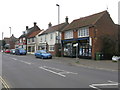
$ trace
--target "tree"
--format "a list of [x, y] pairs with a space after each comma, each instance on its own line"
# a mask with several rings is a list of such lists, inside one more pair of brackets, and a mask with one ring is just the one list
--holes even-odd
[[4, 49], [6, 44], [5, 40], [2, 40], [2, 45]]
[[116, 49], [116, 43], [113, 39], [108, 36], [104, 36], [102, 42], [103, 40], [102, 44], [103, 43], [102, 53], [103, 52], [106, 59], [111, 59], [112, 56], [117, 54], [115, 47]]

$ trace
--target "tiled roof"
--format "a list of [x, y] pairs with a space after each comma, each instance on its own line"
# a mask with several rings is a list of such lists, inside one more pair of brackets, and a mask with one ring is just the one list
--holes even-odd
[[[29, 29], [27, 29], [29, 31], [29, 33], [21, 35], [19, 38], [22, 38], [25, 37], [26, 38], [29, 37], [31, 35], [32, 36], [31, 34], [37, 31], [41, 31], [40, 28], [37, 25], [30, 28]], [[34, 35], [33, 36], [34, 36]]]
[[77, 28], [86, 26], [90, 25], [94, 25], [99, 19], [101, 17], [106, 13], [107, 13], [107, 11], [103, 11], [103, 12], [98, 13], [85, 17], [78, 19], [72, 21], [69, 25], [65, 27], [62, 31], [69, 30]]
[[32, 32], [29, 36], [28, 34], [28, 38], [34, 37], [42, 31], [40, 30]]
[[42, 33], [43, 34], [52, 32], [56, 31], [60, 31], [67, 25], [69, 24], [67, 23], [61, 23], [61, 24], [49, 27], [47, 30]]

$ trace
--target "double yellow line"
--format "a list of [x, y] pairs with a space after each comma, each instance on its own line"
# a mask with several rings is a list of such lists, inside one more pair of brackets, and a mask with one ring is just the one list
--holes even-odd
[[6, 90], [10, 90], [10, 88], [3, 78], [0, 76], [0, 81]]

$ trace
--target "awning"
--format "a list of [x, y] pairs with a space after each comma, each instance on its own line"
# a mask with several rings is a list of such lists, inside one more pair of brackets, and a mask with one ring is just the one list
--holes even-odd
[[76, 38], [70, 39], [62, 40], [63, 44], [65, 42], [69, 42], [82, 40], [89, 40], [89, 37], [82, 37], [84, 38], [80, 38], [74, 39]]

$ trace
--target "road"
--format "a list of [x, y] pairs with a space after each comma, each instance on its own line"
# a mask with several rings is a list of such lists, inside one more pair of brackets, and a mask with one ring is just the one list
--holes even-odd
[[92, 68], [87, 68], [80, 66], [73, 66], [60, 62], [58, 62], [58, 60], [49, 59], [45, 59], [43, 60], [35, 57], [31, 55], [22, 56], [6, 54], [3, 54], [2, 57], [2, 77], [6, 82], [10, 88], [94, 88], [100, 90], [97, 88], [117, 88], [118, 86], [118, 72], [116, 71], [112, 71], [100, 70]]

